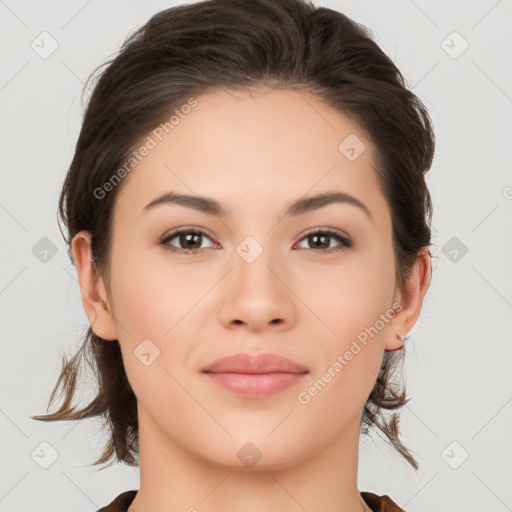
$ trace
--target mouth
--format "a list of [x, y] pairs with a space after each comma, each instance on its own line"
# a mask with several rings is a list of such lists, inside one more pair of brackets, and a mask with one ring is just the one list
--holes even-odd
[[239, 353], [218, 360], [202, 370], [209, 380], [220, 386], [221, 388], [239, 396], [251, 398], [261, 398], [269, 396], [289, 388], [299, 383], [309, 371], [301, 365], [290, 359], [274, 354], [264, 354], [257, 356], [243, 353]]

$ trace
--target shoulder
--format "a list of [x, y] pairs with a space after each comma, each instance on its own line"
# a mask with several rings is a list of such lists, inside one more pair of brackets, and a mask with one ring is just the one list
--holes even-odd
[[136, 490], [130, 490], [124, 492], [119, 495], [109, 504], [104, 507], [100, 508], [97, 512], [127, 512], [128, 508], [134, 499], [138, 491]]
[[[389, 496], [385, 495], [380, 496], [368, 491], [362, 491], [361, 495], [366, 503], [372, 510], [374, 512], [406, 512], [396, 504]], [[136, 496], [137, 490], [130, 490], [122, 493], [115, 498], [111, 503], [100, 509], [96, 512], [126, 512], [128, 508]]]
[[371, 508], [373, 512], [406, 512], [396, 504], [388, 495], [384, 495], [380, 496], [374, 493], [366, 491], [360, 493], [367, 505]]

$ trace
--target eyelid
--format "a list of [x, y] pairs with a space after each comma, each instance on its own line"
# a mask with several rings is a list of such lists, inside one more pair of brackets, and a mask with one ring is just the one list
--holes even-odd
[[[312, 234], [324, 234], [336, 239], [338, 241], [338, 245], [334, 247], [322, 248], [306, 248], [307, 251], [323, 254], [338, 253], [354, 247], [354, 242], [351, 236], [336, 228], [328, 227], [319, 227], [317, 226], [305, 232], [294, 245], [300, 243]], [[159, 240], [159, 244], [165, 246], [171, 251], [177, 253], [192, 255], [203, 252], [207, 248], [191, 249], [183, 249], [169, 244], [170, 240], [184, 233], [193, 233], [202, 235], [211, 240], [214, 245], [218, 243], [208, 230], [195, 226], [188, 225], [172, 229], [166, 232]]]
[[299, 238], [298, 243], [313, 234], [326, 234], [339, 239], [341, 242], [342, 247], [339, 249], [334, 248], [322, 249], [310, 249], [311, 251], [316, 252], [335, 252], [338, 250], [342, 250], [352, 248], [355, 244], [351, 236], [344, 232], [338, 229], [329, 227], [316, 227], [310, 229]]
[[[169, 230], [163, 235], [159, 239], [159, 244], [164, 245], [168, 245], [169, 240], [173, 239], [183, 233], [193, 233], [200, 234], [206, 237], [211, 240], [215, 244], [219, 244], [216, 241], [214, 236], [206, 229], [195, 226], [183, 226]], [[187, 252], [189, 253], [202, 251], [203, 249], [187, 250], [171, 246], [170, 246], [172, 251], [173, 250], [180, 252]]]
[[191, 225], [185, 225], [187, 226], [182, 226], [168, 230], [165, 234], [160, 237], [160, 240], [167, 238], [172, 235], [174, 236], [183, 232], [198, 232], [209, 237], [209, 238], [214, 239], [215, 237], [206, 229]]
[[320, 226], [316, 227], [310, 229], [303, 234], [300, 240], [305, 237], [311, 234], [318, 233], [326, 233], [340, 236], [348, 241], [352, 241], [351, 237], [343, 231], [336, 228], [329, 227], [325, 226], [325, 227]]

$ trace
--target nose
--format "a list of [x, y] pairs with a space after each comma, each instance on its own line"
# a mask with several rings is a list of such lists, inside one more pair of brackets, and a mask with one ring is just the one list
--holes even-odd
[[253, 261], [246, 259], [235, 252], [233, 259], [233, 267], [221, 284], [222, 288], [222, 303], [220, 311], [220, 319], [226, 328], [244, 328], [252, 332], [262, 331], [269, 328], [280, 330], [287, 330], [294, 324], [296, 317], [296, 299], [292, 291], [291, 274], [282, 262], [278, 264], [277, 257], [271, 255], [271, 251], [263, 250], [261, 254]]

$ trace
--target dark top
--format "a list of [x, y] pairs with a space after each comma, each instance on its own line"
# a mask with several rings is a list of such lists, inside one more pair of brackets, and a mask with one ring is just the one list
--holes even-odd
[[[366, 503], [371, 509], [374, 512], [406, 512], [390, 499], [390, 497], [386, 495], [380, 496], [370, 492], [362, 491], [361, 495]], [[126, 512], [134, 499], [137, 492], [136, 490], [130, 490], [124, 492], [119, 495], [108, 505], [98, 510], [97, 512]]]

